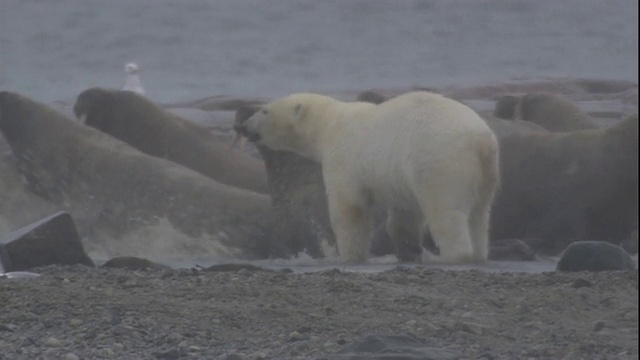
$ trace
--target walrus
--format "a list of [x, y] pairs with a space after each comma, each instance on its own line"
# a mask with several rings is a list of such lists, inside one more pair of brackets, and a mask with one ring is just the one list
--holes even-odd
[[[335, 239], [329, 221], [328, 209], [321, 167], [319, 163], [290, 152], [272, 150], [262, 146], [256, 146], [265, 163], [269, 183], [271, 199], [277, 220], [276, 236], [282, 240], [277, 243], [279, 248], [272, 248], [271, 252], [281, 257], [289, 257], [304, 252], [313, 257], [320, 257], [326, 255], [322, 248], [322, 244], [334, 245]], [[234, 127], [237, 134], [237, 138], [244, 139], [242, 123], [257, 111], [259, 107], [255, 105], [248, 105], [237, 110]]]
[[0, 131], [6, 139], [16, 159], [16, 164], [31, 190], [70, 212], [76, 221], [81, 236], [88, 241], [93, 249], [107, 248], [113, 255], [138, 255], [128, 251], [135, 245], [122, 240], [130, 237], [132, 242], [143, 241], [140, 237], [128, 235], [141, 233], [158, 224], [175, 230], [177, 235], [184, 235], [189, 240], [168, 244], [161, 244], [155, 233], [148, 233], [147, 248], [142, 248], [140, 255], [146, 255], [160, 245], [169, 248], [171, 255], [218, 255], [225, 254], [247, 258], [268, 258], [273, 220], [270, 198], [266, 195], [222, 184], [173, 162], [145, 154], [122, 142], [95, 129], [77, 124], [44, 105], [12, 92], [0, 92]]
[[513, 134], [500, 139], [502, 172], [502, 186], [493, 205], [491, 227], [491, 239], [515, 238], [542, 238], [534, 250], [555, 255], [574, 240], [601, 240], [619, 244], [637, 227], [638, 211], [638, 116], [635, 114], [610, 127], [560, 133], [541, 133]]
[[387, 100], [385, 96], [373, 91], [368, 90], [370, 91], [364, 91], [359, 93], [356, 98], [356, 101], [367, 102], [375, 104], [379, 104]]
[[258, 192], [265, 194], [269, 192], [266, 173], [264, 165], [259, 159], [231, 150], [228, 145], [223, 144], [204, 128], [192, 123], [158, 107], [144, 97], [129, 91], [117, 91], [98, 88], [84, 90], [79, 96], [74, 106], [74, 114], [85, 124], [104, 132], [122, 141], [147, 154], [176, 162], [224, 184]]
[[523, 120], [537, 124], [552, 132], [561, 132], [597, 128], [598, 126], [592, 119], [573, 103], [554, 95], [545, 93], [532, 93], [519, 96], [507, 95], [497, 99], [494, 111], [494, 115], [499, 118], [511, 120]]

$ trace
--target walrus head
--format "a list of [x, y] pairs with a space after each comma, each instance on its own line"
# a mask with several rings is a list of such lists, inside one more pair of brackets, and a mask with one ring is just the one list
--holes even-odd
[[358, 94], [356, 98], [356, 101], [373, 103], [374, 104], [379, 104], [384, 102], [388, 99], [385, 96], [380, 94], [373, 91], [367, 90], [369, 91], [364, 91]]
[[250, 135], [244, 125], [247, 120], [254, 114], [259, 110], [259, 106], [251, 105], [245, 105], [247, 106], [242, 106], [236, 111], [234, 124], [233, 128], [236, 134], [233, 142], [231, 146], [233, 148], [238, 144], [241, 151], [244, 147], [247, 139]]
[[74, 114], [80, 123], [103, 130], [109, 126], [108, 122], [105, 120], [114, 109], [114, 91], [101, 88], [92, 88], [82, 92], [78, 97], [76, 102], [73, 107]]

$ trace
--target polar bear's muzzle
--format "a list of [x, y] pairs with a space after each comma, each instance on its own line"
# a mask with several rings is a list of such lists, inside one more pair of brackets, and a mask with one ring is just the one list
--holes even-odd
[[257, 130], [256, 126], [252, 126], [253, 122], [249, 121], [244, 122], [239, 124], [235, 124], [234, 129], [239, 136], [245, 137], [250, 141], [255, 143], [259, 141], [261, 137]]
[[257, 143], [259, 142], [261, 138], [260, 134], [256, 131], [247, 131], [245, 136], [250, 142]]

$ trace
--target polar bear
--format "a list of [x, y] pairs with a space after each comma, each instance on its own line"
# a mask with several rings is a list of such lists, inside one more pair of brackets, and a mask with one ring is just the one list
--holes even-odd
[[[276, 150], [290, 151], [315, 160], [321, 164], [326, 191], [331, 225], [335, 234], [340, 261], [362, 263], [368, 260], [369, 241], [372, 235], [371, 207], [379, 203], [388, 209], [386, 228], [394, 244], [399, 262], [420, 262], [420, 242], [427, 227], [440, 251], [440, 259], [447, 262], [465, 262], [486, 261], [488, 252], [488, 230], [491, 204], [499, 184], [499, 146], [495, 135], [482, 118], [467, 106], [437, 94], [428, 92], [410, 92], [377, 105], [363, 102], [343, 102], [323, 95], [304, 93], [290, 95], [270, 102], [241, 124], [241, 130], [251, 142]], [[419, 249], [408, 253], [402, 249]]]

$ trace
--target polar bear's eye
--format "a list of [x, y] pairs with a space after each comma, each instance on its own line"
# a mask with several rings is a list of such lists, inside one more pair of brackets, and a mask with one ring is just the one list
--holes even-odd
[[261, 111], [263, 115], [267, 115], [268, 114], [268, 110], [264, 109]]

